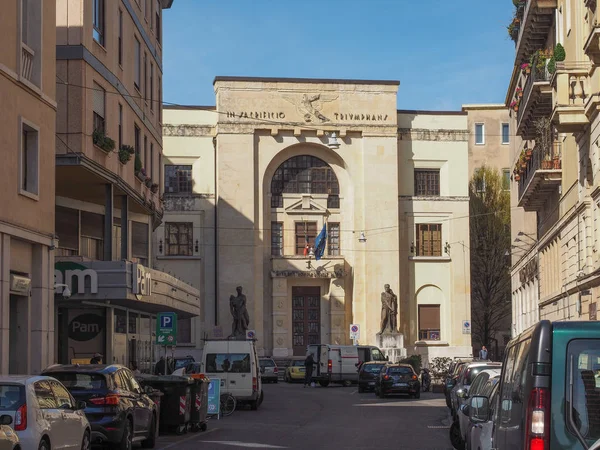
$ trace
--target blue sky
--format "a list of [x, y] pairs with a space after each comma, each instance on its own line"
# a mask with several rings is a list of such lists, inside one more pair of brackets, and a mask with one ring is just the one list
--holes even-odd
[[164, 11], [164, 101], [181, 104], [214, 105], [213, 78], [218, 75], [366, 79], [399, 79], [398, 109], [455, 110], [468, 103], [503, 103], [514, 59], [514, 45], [505, 31], [515, 9], [511, 0], [272, 0], [175, 0], [172, 9]]

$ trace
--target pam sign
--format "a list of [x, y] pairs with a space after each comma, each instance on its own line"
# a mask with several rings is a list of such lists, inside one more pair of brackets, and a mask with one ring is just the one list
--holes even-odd
[[105, 329], [105, 317], [96, 314], [86, 313], [87, 314], [82, 314], [72, 319], [68, 326], [68, 334], [71, 339], [82, 342], [92, 340]]

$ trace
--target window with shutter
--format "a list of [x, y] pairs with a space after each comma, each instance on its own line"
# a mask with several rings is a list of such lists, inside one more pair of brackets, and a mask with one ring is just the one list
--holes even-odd
[[135, 261], [143, 265], [147, 265], [148, 259], [148, 253], [149, 235], [148, 224], [134, 221], [132, 221], [132, 256]]
[[419, 340], [440, 340], [440, 305], [419, 305], [418, 309], [419, 335]]
[[340, 223], [328, 223], [328, 234], [327, 238], [328, 246], [328, 254], [331, 256], [340, 256]]
[[275, 256], [283, 256], [283, 222], [272, 222], [271, 227], [271, 254]]
[[442, 256], [441, 235], [441, 224], [416, 224], [416, 256]]
[[79, 210], [68, 208], [60, 206], [56, 206], [55, 213], [55, 229], [58, 236], [59, 244], [59, 250], [69, 250], [58, 252], [63, 256], [74, 254], [77, 254], [79, 250]]
[[105, 90], [98, 84], [94, 82], [93, 85], [92, 95], [93, 105], [93, 126], [94, 130], [105, 134]]
[[81, 211], [81, 230], [80, 253], [81, 255], [94, 260], [103, 260], [103, 246], [104, 224], [104, 215], [93, 213], [85, 211]]

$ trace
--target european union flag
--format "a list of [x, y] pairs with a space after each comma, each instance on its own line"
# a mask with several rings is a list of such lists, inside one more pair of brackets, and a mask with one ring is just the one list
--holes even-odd
[[323, 228], [317, 237], [315, 243], [315, 247], [314, 252], [316, 260], [320, 260], [322, 257], [325, 251], [327, 236], [327, 228], [325, 223]]

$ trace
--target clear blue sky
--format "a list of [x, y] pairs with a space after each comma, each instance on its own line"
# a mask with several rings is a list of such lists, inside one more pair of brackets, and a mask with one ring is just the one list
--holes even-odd
[[215, 105], [212, 82], [215, 76], [246, 76], [374, 79], [392, 79], [400, 81], [398, 109], [455, 110], [467, 103], [503, 103], [514, 59], [514, 45], [505, 31], [515, 9], [511, 0], [187, 0], [175, 0], [172, 9], [164, 11], [164, 101], [182, 104]]

